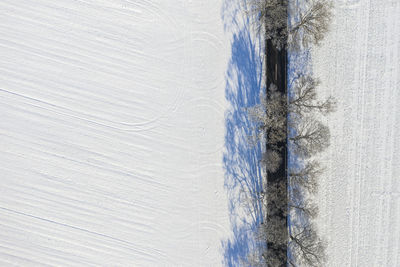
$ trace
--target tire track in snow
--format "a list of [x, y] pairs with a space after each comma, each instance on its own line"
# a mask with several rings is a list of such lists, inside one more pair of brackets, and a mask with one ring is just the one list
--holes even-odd
[[139, 255], [140, 254], [147, 256], [149, 258], [151, 258], [155, 255], [159, 254], [159, 252], [154, 250], [149, 251], [148, 252], [149, 248], [141, 249], [139, 248], [135, 248], [138, 246], [133, 243], [125, 240], [124, 240], [103, 234], [101, 233], [95, 232], [68, 224], [58, 222], [44, 218], [10, 209], [2, 207], [0, 207], [1, 210], [31, 218], [53, 224], [73, 229], [82, 232], [97, 236], [121, 243], [128, 246], [130, 249]]
[[397, 222], [400, 217], [398, 205], [398, 176], [396, 164], [399, 155], [397, 147], [399, 136], [397, 129], [398, 115], [399, 70], [398, 65], [399, 44], [398, 23], [399, 3], [388, 0], [382, 2], [363, 0], [343, 2], [335, 7], [336, 14], [331, 31], [322, 47], [313, 52], [313, 69], [315, 74], [320, 77], [340, 103], [339, 110], [328, 119], [332, 134], [332, 145], [324, 156], [329, 167], [323, 182], [320, 195], [321, 217], [318, 221], [323, 235], [327, 235], [328, 243], [328, 266], [398, 266], [399, 244], [399, 226]]
[[224, 192], [221, 148], [224, 138], [224, 76], [230, 49], [228, 39], [224, 35], [218, 2], [171, 2], [103, 0], [99, 1], [39, 0], [33, 5], [27, 0], [13, 1], [0, 1], [0, 44], [2, 55], [0, 62], [0, 112], [3, 116], [0, 125], [1, 168], [0, 222], [0, 261], [31, 265], [47, 263], [51, 265], [120, 266], [132, 265], [145, 266], [169, 265], [214, 266], [222, 263], [221, 240], [230, 234], [227, 201]]
[[[145, 122], [137, 123], [119, 123], [119, 124], [129, 128], [123, 128], [115, 126], [118, 130], [135, 131], [145, 131], [156, 127], [160, 120], [166, 117], [166, 115], [176, 108], [176, 104], [183, 95], [182, 92], [182, 86], [180, 91], [179, 89], [176, 96], [168, 106], [167, 104], [165, 112], [161, 112], [161, 115], [150, 120]], [[160, 18], [162, 22], [164, 17], [167, 17], [166, 20], [169, 25], [175, 25], [172, 28], [172, 33], [177, 26], [172, 19], [164, 14], [164, 12], [160, 12], [159, 10], [147, 9], [152, 14]], [[120, 72], [116, 73], [115, 70], [115, 66], [110, 67], [104, 70], [103, 73], [107, 73], [107, 76], [115, 71], [115, 78], [120, 79], [125, 76], [129, 82], [129, 73], [127, 71], [125, 75]], [[94, 58], [85, 58], [86, 53], [81, 53], [76, 57], [76, 60], [81, 59], [74, 63], [76, 67], [82, 67], [82, 62], [91, 62]], [[70, 54], [69, 57], [61, 59], [60, 63], [64, 64], [72, 59], [73, 59]], [[36, 46], [22, 48], [24, 52], [33, 50], [38, 48]], [[37, 13], [43, 13], [42, 10], [34, 7], [30, 7], [29, 9], [33, 10]], [[39, 50], [38, 53], [34, 54], [36, 56], [43, 56], [44, 52], [48, 50]], [[107, 61], [105, 62], [99, 62], [94, 65], [100, 66], [104, 63], [110, 64], [113, 61]], [[39, 45], [46, 44], [50, 42], [44, 42], [41, 39]], [[107, 121], [107, 123], [117, 124], [115, 122]], [[68, 54], [72, 51], [69, 47], [68, 49]], [[65, 54], [63, 51], [59, 52], [57, 54]], [[85, 69], [89, 70], [92, 68], [89, 66]], [[53, 54], [49, 59], [54, 57], [56, 54]], [[54, 47], [58, 47], [53, 45], [46, 48]], [[51, 18], [55, 18], [53, 14], [51, 14]], [[11, 46], [15, 48], [16, 43]], [[18, 30], [14, 30], [14, 32], [18, 32]], [[84, 51], [83, 48], [78, 49]], [[19, 7], [16, 4], [13, 8], [15, 8], [15, 6]], [[62, 18], [57, 17], [58, 20]], [[49, 24], [43, 23], [47, 26]], [[118, 65], [123, 66], [122, 63]], [[177, 39], [175, 36], [173, 39]], [[164, 60], [161, 57], [160, 60]], [[119, 62], [114, 60], [113, 62]], [[82, 24], [80, 22], [80, 27]], [[90, 26], [88, 23], [88, 27]], [[63, 20], [67, 21], [66, 19]], [[28, 15], [31, 16], [31, 14]]]

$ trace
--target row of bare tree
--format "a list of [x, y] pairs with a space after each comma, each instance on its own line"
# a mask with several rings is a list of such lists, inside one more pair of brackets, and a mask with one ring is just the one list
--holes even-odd
[[317, 204], [313, 202], [313, 196], [317, 193], [319, 177], [323, 174], [323, 170], [316, 154], [326, 149], [330, 143], [330, 137], [329, 128], [317, 119], [322, 115], [326, 115], [332, 112], [335, 107], [335, 103], [332, 97], [322, 100], [318, 100], [316, 91], [320, 82], [309, 76], [302, 76], [297, 79], [294, 88], [293, 96], [289, 98], [289, 123], [292, 130], [288, 135], [290, 154], [295, 159], [288, 170], [289, 190], [289, 219], [290, 223], [289, 232], [289, 242], [288, 246], [290, 255], [289, 262], [292, 266], [304, 265], [309, 266], [321, 266], [325, 260], [325, 243], [317, 234], [316, 228], [313, 224], [313, 219], [317, 216], [318, 212]]
[[[287, 168], [287, 181], [280, 183], [265, 183], [263, 191], [254, 197], [254, 201], [262, 201], [265, 212], [268, 216], [259, 227], [257, 234], [258, 240], [263, 240], [287, 247], [287, 255], [278, 255], [283, 252], [270, 251], [267, 245], [260, 247], [250, 253], [248, 260], [253, 266], [282, 266], [282, 259], [287, 260], [287, 264], [293, 266], [321, 266], [325, 260], [325, 243], [318, 235], [312, 220], [318, 215], [317, 204], [313, 202], [313, 196], [317, 193], [319, 177], [323, 174], [323, 169], [316, 155], [328, 147], [330, 137], [329, 128], [317, 118], [330, 114], [335, 108], [335, 102], [332, 97], [322, 100], [318, 98], [317, 90], [321, 82], [310, 75], [300, 75], [295, 77], [290, 85], [290, 93], [286, 95], [277, 90], [273, 83], [269, 86], [267, 95], [260, 95], [261, 103], [248, 109], [249, 116], [257, 123], [255, 140], [266, 140], [268, 149], [263, 156], [262, 162], [269, 174], [276, 172], [284, 160], [280, 152], [282, 143], [286, 143], [291, 164]], [[272, 41], [277, 49], [284, 49], [297, 52], [312, 45], [318, 45], [323, 38], [328, 28], [331, 17], [331, 3], [326, 0], [305, 0], [301, 6], [290, 12], [294, 16], [288, 19], [288, 0], [251, 0], [249, 7], [249, 15], [256, 17], [255, 23], [259, 32], [265, 34], [265, 38]], [[288, 228], [286, 237], [278, 232], [286, 223]]]
[[[299, 3], [295, 0], [250, 0], [247, 6], [246, 13], [253, 19], [256, 30], [259, 34], [263, 34], [265, 38], [271, 40], [278, 49], [282, 49], [298, 50], [310, 47], [312, 45], [319, 45], [323, 39], [325, 34], [328, 30], [332, 15], [331, 13], [332, 3], [328, 0], [304, 0]], [[288, 18], [288, 7], [290, 8], [289, 13], [294, 16]]]

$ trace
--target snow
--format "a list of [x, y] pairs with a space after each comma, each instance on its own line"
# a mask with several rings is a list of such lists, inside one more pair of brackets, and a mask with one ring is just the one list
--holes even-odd
[[363, 0], [343, 1], [335, 1], [334, 18], [330, 32], [320, 48], [315, 48], [312, 53], [313, 73], [323, 81], [322, 93], [334, 95], [338, 101], [338, 111], [326, 119], [332, 134], [330, 149], [321, 156], [327, 170], [320, 182], [321, 187], [318, 197], [320, 212], [318, 223], [321, 234], [328, 240], [328, 266], [400, 266], [400, 173], [399, 169], [400, 153], [400, 104], [400, 19], [400, 2], [392, 0], [373, 1]]
[[[240, 205], [246, 193], [260, 186], [259, 147], [249, 147], [245, 139], [251, 128], [244, 109], [256, 103], [262, 86], [261, 63], [262, 50], [254, 37], [238, 1], [206, 0], [202, 1], [52, 0], [2, 0], [0, 4], [0, 135], [0, 265], [51, 266], [205, 266], [234, 265], [249, 251], [251, 231], [261, 215], [245, 216], [250, 207]], [[396, 266], [400, 264], [400, 173], [398, 168], [400, 143], [400, 89], [399, 68], [400, 36], [400, 1], [337, 0], [335, 4], [333, 25], [322, 46], [312, 50], [312, 72], [323, 81], [322, 94], [332, 94], [338, 99], [338, 111], [325, 120], [332, 132], [331, 147], [321, 156], [327, 171], [320, 181], [318, 226], [321, 234], [328, 242], [328, 266]]]
[[225, 152], [226, 112], [230, 104], [225, 95], [227, 66], [231, 55], [231, 30], [221, 14], [222, 0], [197, 1], [59, 0], [16, 0], [2, 0], [0, 4], [0, 135], [0, 241], [0, 265], [52, 266], [219, 266], [226, 260], [225, 241], [232, 237], [228, 196], [226, 190], [226, 165], [222, 160]]

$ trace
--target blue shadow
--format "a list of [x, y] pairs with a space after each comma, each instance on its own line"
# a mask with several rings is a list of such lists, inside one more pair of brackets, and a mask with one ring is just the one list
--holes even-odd
[[[225, 169], [225, 186], [228, 196], [231, 227], [233, 235], [230, 239], [221, 241], [224, 252], [224, 266], [252, 265], [246, 262], [247, 255], [252, 251], [265, 245], [257, 242], [254, 237], [257, 227], [263, 221], [263, 216], [260, 202], [255, 198], [249, 201], [252, 196], [257, 196], [262, 190], [262, 183], [263, 171], [260, 164], [262, 151], [261, 144], [253, 145], [249, 144], [248, 139], [256, 125], [249, 118], [245, 109], [259, 103], [259, 93], [265, 91], [262, 69], [264, 50], [263, 40], [257, 40], [252, 33], [251, 24], [243, 9], [246, 5], [246, 1], [225, 0], [221, 12], [221, 16], [224, 22], [224, 30], [233, 34], [231, 44], [231, 57], [227, 67], [225, 95], [230, 105], [230, 109], [225, 113], [225, 124], [226, 128], [225, 139], [225, 152], [223, 158], [223, 165]], [[290, 52], [288, 56], [288, 95], [292, 97], [292, 81], [298, 76], [312, 73], [310, 50], [304, 50], [300, 52]], [[296, 168], [301, 167], [304, 163], [302, 159], [295, 156], [293, 152], [289, 151], [289, 166]], [[301, 216], [296, 216], [296, 219], [289, 217], [288, 224], [302, 225], [308, 223], [306, 219]], [[294, 129], [290, 129], [289, 135], [295, 134]], [[289, 258], [293, 257], [289, 253]]]
[[259, 46], [261, 40], [255, 40], [249, 21], [244, 18], [244, 13], [228, 5], [234, 1], [227, 1], [224, 7], [222, 16], [225, 23], [225, 29], [233, 33], [231, 44], [231, 57], [227, 66], [225, 95], [230, 107], [225, 115], [225, 124], [226, 128], [225, 139], [225, 150], [223, 158], [223, 164], [225, 171], [225, 187], [228, 195], [231, 227], [233, 235], [230, 239], [221, 241], [224, 252], [224, 266], [238, 266], [240, 262], [246, 261], [246, 257], [257, 244], [254, 237], [257, 225], [262, 222], [262, 212], [260, 202], [252, 196], [257, 196], [262, 189], [262, 172], [260, 161], [262, 152], [261, 144], [253, 145], [249, 143], [249, 139], [255, 126], [248, 116], [246, 109], [259, 103], [259, 94], [266, 89], [262, 83], [263, 45]]

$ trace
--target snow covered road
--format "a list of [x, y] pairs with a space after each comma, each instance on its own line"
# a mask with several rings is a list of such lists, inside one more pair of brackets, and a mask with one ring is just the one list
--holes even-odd
[[314, 50], [312, 55], [314, 75], [322, 80], [325, 93], [335, 96], [338, 101], [338, 111], [327, 119], [332, 133], [330, 150], [322, 156], [325, 163], [328, 170], [320, 183], [321, 187], [319, 194], [320, 215], [318, 224], [322, 235], [326, 237], [328, 242], [328, 266], [400, 266], [400, 103], [400, 2], [392, 0], [373, 1], [367, 0], [343, 0], [335, 2], [335, 15], [331, 30], [322, 46]]

